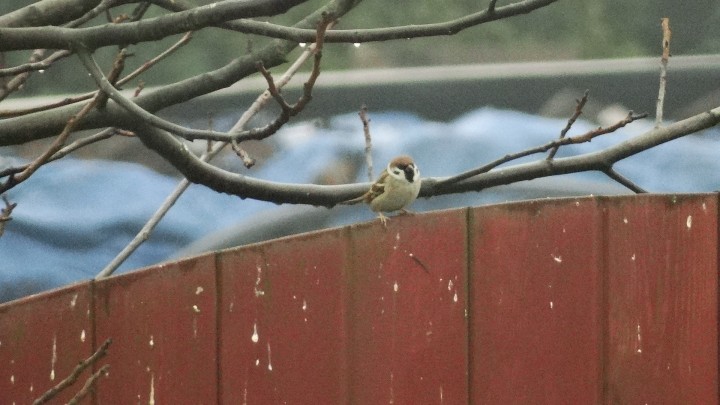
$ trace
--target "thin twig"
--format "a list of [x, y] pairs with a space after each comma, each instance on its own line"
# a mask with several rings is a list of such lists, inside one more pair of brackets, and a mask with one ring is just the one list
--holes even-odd
[[[68, 120], [63, 130], [56, 139], [45, 152], [38, 157], [26, 167], [23, 171], [16, 174], [11, 174], [5, 183], [0, 186], [0, 193], [6, 191], [29, 178], [33, 174], [43, 165], [47, 163], [53, 156], [61, 150], [68, 138], [73, 132], [80, 122], [92, 109], [96, 107], [103, 96], [101, 92], [97, 92], [94, 98], [89, 102], [83, 106], [79, 112]], [[111, 77], [115, 76], [115, 69], [122, 69], [122, 64], [115, 64], [110, 74]]]
[[38, 157], [32, 162], [20, 173], [10, 175], [5, 183], [0, 186], [0, 193], [8, 190], [28, 179], [33, 174], [43, 165], [49, 161], [49, 159], [63, 147], [67, 139], [77, 126], [82, 119], [96, 106], [98, 97], [96, 97], [89, 102], [75, 115], [68, 120], [65, 127], [61, 133], [45, 152]]
[[98, 379], [102, 376], [107, 376], [109, 373], [110, 364], [105, 364], [96, 372], [91, 375], [87, 380], [81, 390], [77, 392], [75, 396], [68, 401], [66, 405], [75, 405], [79, 404], [82, 399], [88, 395]]
[[368, 116], [368, 111], [367, 106], [363, 104], [358, 114], [363, 124], [363, 128], [365, 141], [365, 147], [364, 151], [366, 160], [368, 178], [371, 183], [374, 179], [373, 169], [372, 148], [372, 140], [369, 125], [370, 120]]
[[[565, 127], [560, 134], [559, 139], [563, 139], [571, 128], [577, 119], [582, 113], [584, 107], [588, 100], [589, 90], [585, 90], [583, 97], [579, 100], [576, 100], [576, 107], [575, 111], [571, 117], [569, 118]], [[558, 150], [559, 150], [559, 146], [552, 148], [548, 154], [547, 160], [552, 160], [555, 156]]]
[[17, 203], [10, 203], [6, 195], [2, 194], [2, 199], [6, 206], [0, 210], [0, 238], [4, 233], [6, 223], [12, 219], [12, 213], [13, 209], [17, 206]]
[[489, 4], [487, 8], [487, 14], [490, 15], [494, 13], [495, 11], [497, 0], [490, 0]]
[[660, 73], [660, 79], [659, 90], [656, 107], [656, 116], [655, 127], [658, 128], [662, 125], [664, 104], [666, 91], [667, 75], [667, 67], [670, 55], [670, 42], [672, 34], [669, 22], [669, 18], [662, 18], [661, 20], [662, 34], [663, 32], [662, 51]]
[[643, 193], [647, 193], [647, 191], [634, 183], [614, 170], [612, 167], [611, 167], [603, 171], [606, 175], [637, 194]]
[[[59, 159], [81, 148], [89, 145], [109, 138], [116, 134], [121, 135], [126, 135], [125, 131], [114, 129], [116, 128], [109, 128], [97, 133], [77, 140], [63, 147], [49, 158], [46, 163], [48, 163]], [[21, 172], [26, 169], [31, 164], [28, 163], [20, 166], [11, 167], [6, 169], [0, 170], [0, 178]]]
[[[56, 395], [75, 383], [82, 372], [97, 362], [100, 358], [104, 357], [107, 353], [108, 348], [112, 342], [112, 340], [108, 338], [91, 356], [86, 359], [81, 361], [73, 370], [70, 374], [56, 385], [48, 390], [40, 397], [33, 402], [33, 405], [39, 405], [44, 404], [53, 399]], [[99, 370], [107, 369], [107, 365]], [[82, 392], [87, 387], [83, 387]], [[91, 377], [88, 381], [89, 381], [93, 378]], [[87, 386], [88, 382], [84, 385]]]
[[[32, 71], [26, 71], [17, 75], [7, 82], [0, 90], [0, 102], [6, 98], [12, 93], [16, 91], [26, 82]], [[42, 49], [35, 49], [31, 54], [28, 64], [34, 64], [42, 60], [45, 54], [46, 50]]]
[[[52, 144], [39, 156], [33, 161], [27, 165], [19, 172], [12, 172], [8, 174], [8, 178], [6, 182], [0, 186], [0, 193], [6, 191], [20, 183], [26, 180], [36, 172], [40, 167], [49, 162], [55, 157], [56, 159], [70, 152], [60, 153], [68, 138], [73, 132], [83, 118], [94, 108], [95, 108], [102, 99], [103, 95], [101, 92], [97, 92], [94, 98], [89, 102], [75, 115], [70, 118], [66, 124], [63, 130]], [[117, 75], [116, 71], [122, 69], [122, 63], [115, 63], [110, 74], [111, 78]]]
[[55, 52], [43, 60], [36, 62], [30, 62], [9, 68], [0, 69], [0, 77], [11, 76], [23, 73], [35, 71], [43, 71], [51, 67], [54, 62], [67, 56], [71, 55], [71, 52], [66, 50], [61, 50]]
[[[110, 72], [107, 77], [108, 82], [113, 86], [116, 87], [118, 78], [125, 66], [125, 60], [128, 56], [127, 48], [122, 48], [117, 54], [114, 61]], [[98, 109], [104, 109], [107, 103], [108, 96], [107, 93], [101, 92], [98, 97], [97, 106]]]
[[[189, 42], [192, 38], [192, 32], [187, 32], [181, 39], [160, 54], [144, 63], [132, 72], [117, 81], [116, 86], [119, 87], [125, 84], [151, 68]], [[12, 110], [0, 110], [0, 118], [7, 118], [25, 115], [41, 111], [45, 111], [59, 107], [76, 103], [90, 99], [97, 93], [95, 92], [91, 92], [72, 97], [69, 97], [59, 101], [41, 106], [34, 107], [26, 109]], [[66, 52], [68, 56], [72, 53], [68, 51], [59, 51], [55, 53]], [[140, 91], [136, 91], [134, 96], [138, 95]]]
[[618, 129], [638, 119], [647, 117], [647, 113], [635, 114], [631, 111], [624, 119], [611, 126], [604, 128], [600, 127], [594, 130], [589, 131], [579, 136], [557, 139], [546, 144], [508, 155], [482, 166], [448, 178], [442, 181], [438, 182], [437, 186], [440, 187], [450, 185], [489, 171], [496, 167], [508, 162], [537, 153], [543, 153], [555, 147], [571, 144], [575, 144], [589, 142], [595, 137], [614, 132]]

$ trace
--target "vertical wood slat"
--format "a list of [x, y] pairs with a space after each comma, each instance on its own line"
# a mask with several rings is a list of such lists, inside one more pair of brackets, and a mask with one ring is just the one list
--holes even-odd
[[344, 273], [346, 245], [345, 233], [336, 230], [275, 241], [227, 252], [219, 257], [220, 297], [220, 346], [221, 376], [220, 385], [222, 404], [341, 404], [347, 398], [345, 353], [346, 349], [345, 314], [343, 303], [345, 299]]
[[197, 258], [106, 279], [95, 283], [96, 341], [98, 345], [108, 338], [113, 338], [105, 361], [110, 365], [109, 376], [98, 383], [97, 404], [167, 403], [172, 404], [217, 404], [216, 393], [217, 370], [216, 351], [216, 290], [214, 256], [202, 256]]
[[601, 281], [600, 277], [602, 216], [595, 199], [579, 200], [537, 201], [472, 209], [472, 234], [471, 295], [472, 305], [470, 310], [472, 403], [487, 404], [523, 403], [546, 404], [584, 404], [599, 403], [602, 393], [601, 374], [602, 334]]
[[717, 195], [592, 198], [537, 201], [392, 218], [386, 229], [376, 223], [320, 232], [237, 249], [72, 287], [0, 306], [0, 403], [26, 403], [48, 389], [53, 339], [57, 342], [56, 382], [108, 336], [115, 339], [105, 362], [111, 365], [110, 377], [99, 380], [97, 403], [234, 403], [575, 403], [718, 403], [718, 212]]
[[350, 403], [363, 404], [406, 404], [441, 403], [456, 404], [467, 403], [467, 331], [466, 310], [467, 306], [466, 247], [466, 213], [463, 209], [421, 216], [422, 227], [413, 218], [397, 217], [390, 219], [387, 230], [376, 224], [351, 227], [351, 264], [348, 268], [349, 370], [350, 387], [349, 396]]
[[676, 198], [655, 196], [610, 200], [607, 205], [607, 269], [608, 283], [607, 290], [609, 315], [606, 383], [608, 403], [717, 403], [718, 365], [718, 323], [717, 197], [708, 195]]
[[[32, 296], [0, 306], [0, 404], [30, 404], [70, 374], [80, 360], [84, 360], [92, 353], [93, 335], [90, 283], [86, 282], [39, 295]], [[64, 403], [71, 399], [81, 386], [74, 386], [56, 396], [53, 403]], [[87, 370], [78, 377], [82, 382], [89, 377], [91, 370]]]

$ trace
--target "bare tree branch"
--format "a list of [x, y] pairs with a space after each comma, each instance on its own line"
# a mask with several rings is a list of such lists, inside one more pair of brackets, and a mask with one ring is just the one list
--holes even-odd
[[638, 115], [629, 112], [627, 116], [613, 125], [606, 128], [601, 127], [594, 130], [589, 131], [584, 134], [573, 137], [566, 138], [561, 136], [560, 138], [537, 147], [526, 149], [526, 150], [510, 154], [482, 166], [448, 178], [441, 183], [440, 186], [452, 184], [468, 179], [479, 174], [485, 173], [505, 163], [538, 153], [544, 152], [558, 148], [563, 145], [574, 144], [589, 142], [596, 137], [613, 132], [622, 127], [638, 119], [646, 117], [646, 113]]
[[[545, 160], [505, 167], [500, 170], [488, 171], [457, 182], [448, 182], [449, 177], [423, 179], [420, 196], [424, 197], [480, 190], [490, 187], [543, 177], [587, 171], [607, 171], [616, 162], [661, 144], [716, 125], [720, 122], [720, 106], [709, 111], [672, 124], [662, 128], [655, 129], [600, 151], [549, 161]], [[359, 196], [370, 187], [370, 183], [335, 186], [270, 182], [225, 171], [201, 161], [168, 133], [158, 129], [145, 126], [136, 129], [136, 133], [145, 145], [159, 153], [192, 182], [203, 184], [216, 191], [236, 195], [242, 198], [250, 198], [277, 203], [306, 204], [331, 207], [340, 202]], [[573, 137], [552, 142], [572, 142]]]
[[0, 28], [0, 37], [4, 38], [0, 43], [0, 51], [7, 51], [40, 48], [45, 49], [70, 49], [73, 44], [82, 43], [85, 48], [92, 50], [105, 46], [130, 44], [158, 40], [169, 36], [219, 24], [234, 19], [277, 15], [285, 12], [297, 5], [308, 1], [304, 0], [270, 1], [264, 0], [225, 0], [189, 10], [156, 17], [139, 22], [120, 24], [109, 24], [86, 28], [71, 28], [48, 26], [25, 28]]
[[[96, 279], [101, 279], [112, 275], [143, 242], [147, 240], [157, 225], [187, 189], [191, 183], [187, 178], [183, 178], [172, 192], [146, 223], [140, 231], [111, 262], [96, 275]], [[301, 67], [310, 55], [317, 55], [316, 49], [318, 45], [322, 45], [322, 41], [316, 41], [316, 43], [309, 45], [305, 50], [278, 80], [272, 80], [269, 86], [274, 87], [274, 91], [278, 93], [280, 88], [287, 84], [292, 77]], [[256, 114], [274, 97], [269, 89], [262, 93], [250, 107], [242, 115], [236, 124], [231, 129], [229, 133], [240, 134], [251, 118]], [[229, 142], [221, 142], [213, 145], [207, 153], [200, 157], [201, 161], [208, 162], [215, 157]], [[233, 137], [233, 147], [237, 148], [236, 153], [243, 153], [237, 142]], [[319, 69], [319, 61], [316, 57], [314, 68]], [[243, 160], [252, 158], [244, 155]]]
[[555, 159], [551, 161], [543, 160], [506, 167], [502, 169], [483, 173], [470, 179], [447, 186], [442, 184], [449, 178], [423, 179], [423, 186], [420, 195], [424, 197], [438, 195], [480, 190], [491, 187], [509, 184], [519, 181], [565, 174], [587, 171], [596, 171], [607, 172], [616, 162], [675, 139], [712, 127], [720, 123], [720, 106], [711, 110], [674, 123], [664, 127], [656, 128], [600, 151], [565, 158]]
[[[178, 104], [229, 86], [257, 71], [256, 66], [257, 61], [261, 61], [265, 67], [269, 68], [285, 62], [285, 56], [299, 44], [283, 41], [273, 41], [268, 45], [252, 53], [233, 60], [223, 67], [174, 83], [144, 93], [133, 100], [135, 104], [146, 111], [151, 113], [174, 104]], [[44, 111], [34, 114], [0, 121], [0, 146], [14, 145], [51, 136], [60, 131], [69, 117], [77, 113], [78, 106], [68, 105], [49, 111]], [[138, 121], [135, 115], [128, 113], [123, 107], [110, 102], [105, 110], [90, 112], [78, 129], [92, 129], [110, 127], [126, 127]], [[338, 8], [336, 3], [331, 2], [296, 24], [297, 27], [317, 26], [323, 14], [331, 9], [341, 12], [348, 11]], [[250, 132], [247, 139], [255, 139], [258, 134]], [[334, 14], [337, 18], [343, 14]]]

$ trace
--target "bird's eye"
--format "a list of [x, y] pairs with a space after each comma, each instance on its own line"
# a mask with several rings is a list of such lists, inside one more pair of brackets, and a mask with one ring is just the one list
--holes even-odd
[[401, 171], [399, 168], [395, 168], [392, 170], [394, 174], [398, 175], [402, 173], [402, 169]]

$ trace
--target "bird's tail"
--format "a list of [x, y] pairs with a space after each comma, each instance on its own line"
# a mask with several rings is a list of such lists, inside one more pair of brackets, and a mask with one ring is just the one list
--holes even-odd
[[361, 195], [361, 196], [349, 200], [343, 201], [338, 204], [342, 205], [352, 205], [360, 203], [364, 201], [366, 196], [365, 195]]

